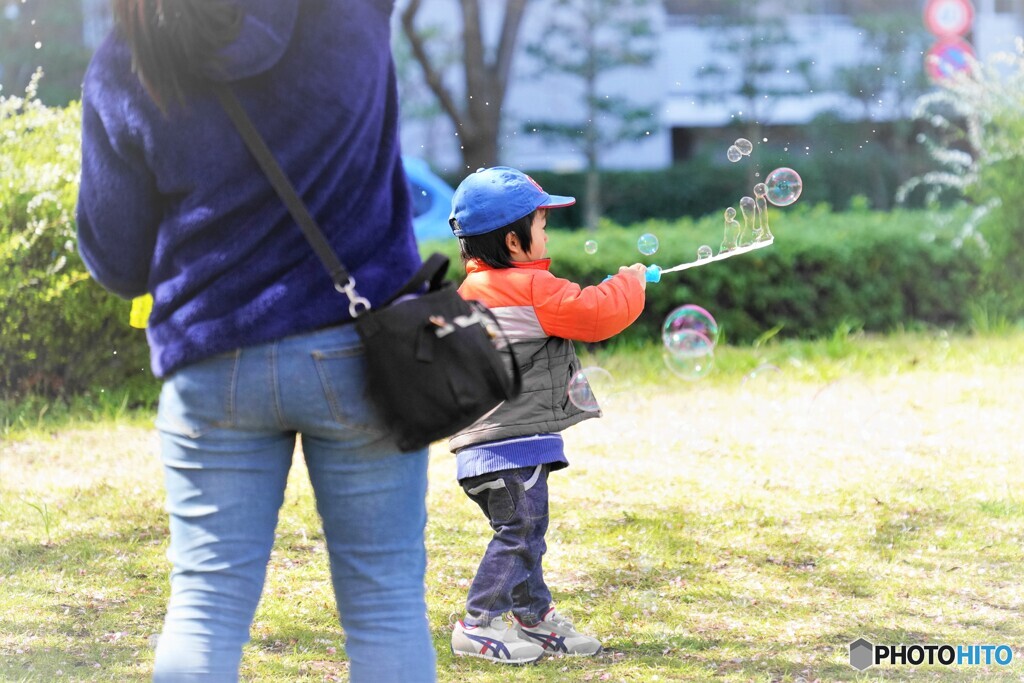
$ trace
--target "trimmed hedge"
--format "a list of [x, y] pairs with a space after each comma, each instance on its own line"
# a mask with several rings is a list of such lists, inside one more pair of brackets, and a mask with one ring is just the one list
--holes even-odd
[[[624, 333], [626, 338], [657, 339], [663, 319], [674, 307], [696, 302], [714, 313], [730, 343], [749, 342], [780, 325], [781, 334], [808, 337], [828, 335], [843, 324], [880, 332], [915, 325], [961, 325], [969, 322], [970, 305], [980, 293], [981, 268], [992, 266], [970, 241], [955, 249], [956, 220], [945, 221], [949, 228], [937, 227], [935, 215], [923, 212], [876, 213], [861, 209], [834, 215], [824, 203], [812, 208], [805, 196], [795, 207], [769, 210], [776, 241], [771, 247], [683, 272], [669, 274], [648, 288], [648, 304], [639, 322]], [[99, 389], [128, 389], [137, 400], [152, 402], [158, 386], [148, 370], [148, 351], [143, 332], [127, 326], [129, 304], [105, 292], [90, 279], [78, 255], [73, 217], [79, 171], [80, 107], [46, 108], [31, 98], [0, 98], [0, 254], [0, 400], [30, 395], [76, 395]], [[707, 243], [717, 251], [723, 229], [718, 207], [713, 218], [652, 220], [623, 227], [608, 220], [597, 233], [552, 229], [549, 245], [555, 273], [585, 285], [597, 283], [620, 266], [639, 261], [668, 267], [693, 260], [698, 246]], [[678, 185], [679, 179], [669, 170], [665, 182], [679, 191], [650, 210], [678, 215], [708, 187], [737, 187], [732, 168], [700, 178], [705, 185]], [[653, 257], [643, 257], [636, 249], [637, 238], [646, 231], [657, 235], [662, 247]], [[422, 244], [423, 253], [439, 248], [458, 262], [456, 241]], [[583, 252], [584, 240], [597, 239], [600, 248], [593, 256]], [[551, 214], [554, 226], [571, 215], [566, 210]], [[461, 268], [454, 267], [452, 277], [461, 278]]]
[[153, 392], [144, 332], [127, 327], [128, 303], [108, 294], [90, 278], [77, 252], [74, 217], [80, 162], [80, 107], [47, 108], [34, 99], [0, 98], [0, 233], [0, 399], [35, 394], [48, 396], [80, 394], [92, 388], [138, 386], [140, 394]]
[[[686, 303], [697, 303], [712, 312], [730, 343], [748, 343], [780, 325], [780, 335], [809, 338], [831, 335], [842, 324], [880, 332], [916, 326], [956, 326], [970, 323], [969, 306], [978, 293], [984, 255], [970, 245], [958, 249], [951, 246], [953, 230], [937, 227], [934, 215], [924, 212], [853, 212], [836, 215], [823, 206], [812, 209], [769, 209], [775, 243], [770, 247], [684, 271], [665, 274], [660, 283], [648, 285], [646, 309], [637, 323], [624, 333], [624, 337], [657, 339], [662, 322], [671, 310]], [[695, 260], [697, 247], [708, 243], [717, 254], [724, 225], [711, 218], [699, 220], [651, 221], [625, 228], [608, 223], [595, 233], [548, 230], [553, 273], [584, 285], [597, 284], [620, 266], [636, 262], [656, 263], [665, 268]], [[649, 258], [639, 253], [635, 242], [645, 231], [659, 237], [660, 250]], [[459, 264], [457, 244], [450, 241], [423, 245], [423, 251], [441, 250]], [[589, 256], [582, 248], [586, 239], [598, 241], [598, 252]], [[458, 282], [463, 278], [458, 265], [451, 276]]]

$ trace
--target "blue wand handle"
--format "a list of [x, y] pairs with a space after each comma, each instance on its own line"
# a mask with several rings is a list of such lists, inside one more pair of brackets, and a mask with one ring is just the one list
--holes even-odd
[[[645, 278], [648, 283], [655, 283], [660, 282], [662, 271], [661, 266], [653, 265], [646, 267]], [[603, 281], [607, 281], [613, 277], [612, 275], [608, 275]]]

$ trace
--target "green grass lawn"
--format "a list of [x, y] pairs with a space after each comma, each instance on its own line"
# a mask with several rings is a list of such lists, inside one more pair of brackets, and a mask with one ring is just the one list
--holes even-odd
[[[921, 332], [871, 338], [840, 329], [832, 338], [813, 343], [768, 341], [752, 348], [720, 348], [712, 375], [693, 383], [668, 374], [653, 346], [598, 352], [585, 358], [614, 377], [604, 419], [588, 421], [565, 432], [570, 469], [551, 475], [552, 519], [545, 573], [560, 609], [606, 645], [603, 655], [585, 660], [550, 658], [522, 669], [454, 659], [447, 648], [450, 630], [489, 535], [479, 511], [456, 487], [454, 460], [441, 443], [432, 447], [427, 597], [441, 681], [775, 681], [1024, 679], [1024, 548], [1024, 464], [1020, 410], [1024, 402], [1024, 331], [974, 337]], [[114, 415], [85, 422], [72, 414], [8, 421], [0, 447], [0, 681], [143, 681], [152, 667], [151, 637], [159, 631], [167, 593], [166, 531], [155, 433], [149, 415], [116, 410]], [[301, 458], [296, 458], [268, 579], [241, 672], [250, 681], [347, 681], [343, 636], [336, 622], [323, 542]], [[882, 644], [1009, 644], [1016, 657], [1010, 666], [887, 666], [859, 673], [848, 665], [848, 643], [860, 637]]]

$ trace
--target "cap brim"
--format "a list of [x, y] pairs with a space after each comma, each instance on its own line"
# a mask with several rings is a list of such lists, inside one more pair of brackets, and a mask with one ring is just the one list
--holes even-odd
[[577, 200], [573, 197], [554, 195], [550, 195], [547, 201], [538, 207], [546, 209], [567, 207], [575, 204]]

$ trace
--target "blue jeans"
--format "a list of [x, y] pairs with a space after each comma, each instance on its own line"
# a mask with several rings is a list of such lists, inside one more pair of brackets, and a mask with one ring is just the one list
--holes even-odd
[[504, 470], [461, 480], [460, 484], [470, 499], [477, 503], [487, 517], [494, 534], [488, 545], [469, 590], [466, 607], [466, 625], [478, 625], [510, 611], [526, 624], [533, 624], [541, 620], [551, 604], [551, 594], [543, 578], [542, 561], [546, 548], [545, 536], [549, 522], [547, 466], [539, 466]]
[[366, 396], [366, 372], [361, 343], [352, 325], [326, 329], [232, 352], [190, 365], [166, 379], [161, 392], [157, 422], [161, 437], [170, 525], [171, 595], [156, 653], [154, 682], [236, 681], [242, 652], [262, 590], [297, 435], [301, 435], [302, 449], [324, 531], [337, 607], [345, 634], [352, 682], [434, 682], [435, 655], [427, 620], [424, 594], [427, 452], [400, 453]]

